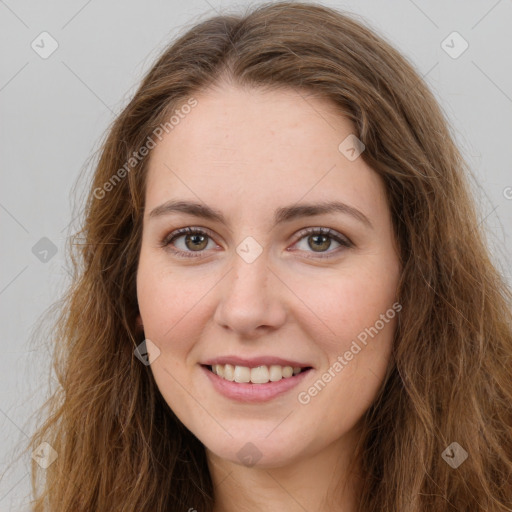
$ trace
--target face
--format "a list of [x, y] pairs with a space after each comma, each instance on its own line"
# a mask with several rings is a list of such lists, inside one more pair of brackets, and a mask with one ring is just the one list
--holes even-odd
[[[184, 425], [219, 459], [274, 468], [313, 455], [350, 435], [375, 397], [386, 373], [399, 307], [395, 301], [400, 269], [383, 182], [379, 176], [342, 143], [354, 130], [349, 121], [336, 112], [328, 101], [287, 90], [268, 92], [227, 86], [195, 95], [198, 104], [152, 150], [148, 172], [142, 242], [137, 277], [137, 291], [140, 314], [151, 357], [151, 369], [162, 396]], [[336, 202], [339, 207], [323, 211], [316, 206]], [[186, 207], [185, 203], [198, 203], [203, 209]], [[170, 202], [182, 202], [181, 208], [170, 207]], [[211, 210], [217, 215], [198, 215]]]

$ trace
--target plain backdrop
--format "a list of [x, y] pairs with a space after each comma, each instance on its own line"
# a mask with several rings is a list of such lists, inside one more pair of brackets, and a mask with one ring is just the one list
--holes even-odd
[[[1, 169], [0, 208], [1, 243], [0, 298], [1, 309], [0, 406], [0, 511], [28, 510], [30, 454], [17, 459], [18, 450], [34, 431], [34, 414], [49, 394], [51, 381], [49, 351], [43, 346], [28, 345], [36, 324], [50, 305], [59, 299], [69, 280], [69, 266], [65, 253], [66, 238], [76, 226], [72, 221], [93, 169], [89, 162], [112, 120], [129, 101], [142, 76], [165, 45], [192, 25], [214, 14], [236, 11], [261, 2], [220, 2], [216, 0], [164, 1], [55, 0], [43, 2], [20, 0], [0, 0], [0, 122]], [[511, 280], [512, 218], [512, 60], [512, 2], [508, 0], [439, 0], [337, 1], [321, 2], [352, 14], [386, 38], [412, 62], [430, 86], [449, 119], [459, 145], [474, 174], [481, 222], [487, 231], [494, 261], [510, 284]]]

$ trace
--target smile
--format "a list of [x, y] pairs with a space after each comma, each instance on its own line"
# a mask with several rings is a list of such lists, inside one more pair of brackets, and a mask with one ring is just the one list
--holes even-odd
[[309, 369], [309, 367], [305, 368], [288, 366], [272, 365], [262, 365], [251, 368], [246, 366], [242, 366], [227, 364], [215, 364], [208, 367], [211, 372], [228, 381], [242, 383], [264, 384], [270, 382], [276, 382], [282, 379], [287, 379]]
[[311, 373], [313, 367], [298, 367], [274, 365], [259, 365], [253, 367], [229, 364], [203, 364], [199, 366], [214, 390], [224, 397], [237, 402], [254, 403], [260, 403], [270, 401], [292, 390]]

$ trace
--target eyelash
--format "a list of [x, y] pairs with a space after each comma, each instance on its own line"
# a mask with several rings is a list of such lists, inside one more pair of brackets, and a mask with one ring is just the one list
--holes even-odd
[[[204, 251], [197, 251], [195, 255], [193, 251], [183, 251], [171, 248], [171, 243], [184, 234], [201, 235], [213, 239], [209, 231], [201, 228], [191, 227], [187, 227], [176, 230], [164, 237], [160, 243], [160, 247], [164, 248], [167, 250], [180, 257], [187, 258], [193, 258], [200, 257]], [[332, 239], [341, 244], [342, 247], [349, 248], [353, 246], [352, 242], [348, 238], [340, 236], [333, 230], [329, 228], [306, 228], [298, 233], [298, 237], [294, 244], [307, 236], [316, 235], [321, 235], [328, 236]], [[316, 259], [324, 259], [333, 257], [332, 252], [337, 253], [340, 251], [330, 251], [327, 256], [322, 253], [315, 253], [319, 255], [312, 258]]]

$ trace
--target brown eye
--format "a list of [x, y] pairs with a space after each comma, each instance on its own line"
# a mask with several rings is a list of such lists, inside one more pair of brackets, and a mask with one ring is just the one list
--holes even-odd
[[329, 249], [330, 245], [331, 245], [331, 241], [330, 237], [323, 235], [310, 235], [308, 238], [308, 246], [315, 251], [319, 251], [322, 252], [325, 248], [325, 250]]
[[[208, 243], [211, 239], [210, 235], [202, 229], [186, 227], [173, 232], [162, 240], [161, 246], [180, 256], [187, 257], [195, 257], [200, 255], [208, 245]], [[184, 245], [176, 248], [175, 242], [183, 237]]]
[[[347, 238], [328, 228], [310, 228], [300, 232], [299, 234], [300, 238], [296, 244], [304, 239], [307, 240], [307, 249], [298, 247], [301, 251], [316, 253], [320, 256], [314, 256], [312, 257], [327, 258], [333, 255], [339, 254], [340, 250], [334, 250], [328, 251], [334, 241], [341, 247], [348, 248], [353, 246], [352, 242]], [[307, 251], [308, 248], [312, 250]]]
[[[192, 227], [188, 227], [174, 231], [163, 239], [160, 244], [164, 248], [181, 257], [197, 257], [202, 255], [206, 250], [210, 241], [213, 243], [212, 236], [206, 230]], [[333, 255], [339, 254], [340, 250], [330, 250], [333, 241], [341, 247], [348, 248], [353, 246], [349, 239], [329, 228], [308, 228], [298, 234], [301, 235], [295, 245], [303, 240], [307, 240], [307, 247], [298, 249], [305, 252], [315, 253], [319, 256], [307, 256], [317, 258], [327, 258]], [[181, 247], [176, 245], [176, 241], [183, 238], [183, 242]]]
[[184, 236], [185, 246], [189, 249], [195, 251], [196, 249], [199, 250], [206, 248], [207, 244], [207, 235], [195, 234], [187, 234], [181, 236]]

